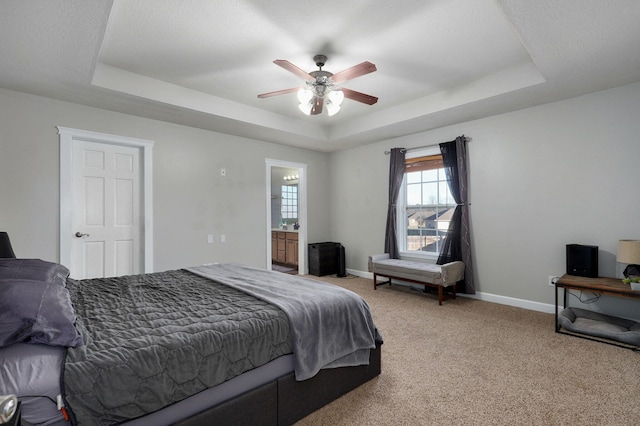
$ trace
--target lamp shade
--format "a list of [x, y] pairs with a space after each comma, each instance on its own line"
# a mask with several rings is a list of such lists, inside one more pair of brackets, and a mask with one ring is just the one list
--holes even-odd
[[310, 102], [314, 95], [313, 91], [312, 91], [308, 89], [300, 89], [297, 93], [297, 97], [300, 103], [302, 104], [306, 104]]
[[618, 246], [617, 257], [617, 262], [621, 263], [632, 264], [640, 264], [640, 240], [619, 240]]
[[332, 104], [337, 105], [335, 106], [340, 106], [344, 100], [344, 94], [342, 90], [332, 90], [327, 95]]
[[310, 115], [313, 105], [311, 102], [306, 102], [308, 103], [303, 103], [299, 104], [299, 109], [306, 115]]
[[337, 105], [330, 101], [329, 100], [326, 104], [327, 110], [329, 116], [332, 116], [339, 112], [339, 110], [342, 108], [338, 105]]

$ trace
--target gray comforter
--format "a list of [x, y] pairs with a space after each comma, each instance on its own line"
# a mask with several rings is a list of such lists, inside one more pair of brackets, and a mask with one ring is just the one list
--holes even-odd
[[74, 308], [78, 317], [77, 325], [86, 345], [68, 349], [63, 374], [63, 387], [65, 399], [76, 422], [82, 425], [117, 424], [157, 410], [236, 376], [292, 351], [289, 322], [285, 313], [275, 306], [237, 290], [183, 270], [124, 277], [75, 281], [69, 279], [68, 286]]
[[304, 380], [314, 376], [322, 368], [369, 364], [369, 349], [375, 348], [375, 341], [381, 339], [376, 330], [368, 305], [360, 296], [346, 289], [319, 281], [258, 269], [236, 264], [216, 264], [205, 266], [189, 268], [189, 271], [236, 288], [279, 307], [286, 312], [291, 322], [296, 379]]

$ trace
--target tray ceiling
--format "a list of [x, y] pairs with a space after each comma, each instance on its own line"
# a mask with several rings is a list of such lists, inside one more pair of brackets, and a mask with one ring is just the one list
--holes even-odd
[[[319, 4], [300, 1], [234, 0], [115, 1], [55, 0], [44, 2], [13, 1], [0, 4], [1, 46], [0, 87], [73, 102], [268, 141], [329, 152], [512, 110], [640, 81], [640, 25], [640, 2], [629, 0], [571, 0], [560, 2], [549, 0], [463, 0], [325, 1]], [[329, 56], [324, 69], [334, 73], [367, 60], [377, 65], [376, 72], [348, 81], [343, 86], [379, 97], [378, 103], [370, 107], [347, 99], [338, 115], [303, 116], [298, 109], [295, 94], [259, 100], [257, 94], [303, 85], [302, 80], [272, 63], [273, 59], [286, 59], [307, 71], [317, 70], [312, 58], [316, 53]]]

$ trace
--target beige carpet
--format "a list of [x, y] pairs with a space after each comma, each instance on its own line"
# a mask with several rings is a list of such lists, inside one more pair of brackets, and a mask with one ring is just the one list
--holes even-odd
[[298, 426], [319, 425], [640, 425], [640, 353], [604, 344], [555, 333], [553, 315], [460, 297], [443, 302], [439, 307], [435, 296], [395, 285], [379, 287], [374, 292], [371, 280], [351, 276], [339, 278], [329, 276], [318, 278], [347, 288], [363, 296], [372, 309], [374, 319], [384, 338], [382, 349], [382, 375], [299, 421]]

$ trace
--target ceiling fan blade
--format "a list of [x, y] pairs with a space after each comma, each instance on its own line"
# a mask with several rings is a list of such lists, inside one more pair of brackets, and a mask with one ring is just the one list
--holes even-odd
[[290, 62], [286, 60], [274, 60], [273, 62], [277, 65], [287, 70], [305, 80], [313, 80], [314, 78], [308, 73]]
[[266, 98], [279, 95], [297, 92], [297, 91], [301, 89], [298, 87], [294, 87], [296, 88], [292, 88], [275, 91], [261, 94], [257, 95], [258, 98]]
[[321, 113], [323, 108], [323, 99], [325, 98], [317, 97], [317, 95], [314, 99], [314, 102], [310, 115], [316, 115]]
[[334, 74], [331, 78], [333, 82], [338, 84], [351, 79], [373, 72], [377, 70], [375, 64], [366, 61], [362, 63], [349, 68]]
[[378, 99], [377, 97], [369, 95], [349, 89], [345, 88], [341, 88], [342, 91], [345, 97], [352, 100], [364, 103], [370, 105], [377, 103]]

